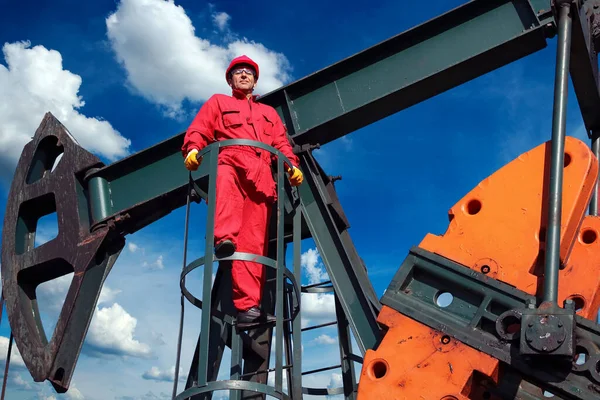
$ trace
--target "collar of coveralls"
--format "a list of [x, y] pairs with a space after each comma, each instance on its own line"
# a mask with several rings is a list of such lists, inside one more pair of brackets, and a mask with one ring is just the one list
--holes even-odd
[[[232, 92], [232, 96], [238, 99], [246, 99], [246, 93], [243, 91], [239, 89], [233, 89]], [[259, 98], [259, 95], [252, 95], [251, 98], [255, 103], [258, 98]]]

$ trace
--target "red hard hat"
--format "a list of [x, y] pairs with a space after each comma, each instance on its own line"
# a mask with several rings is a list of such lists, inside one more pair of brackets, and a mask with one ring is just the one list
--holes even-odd
[[237, 65], [242, 64], [246, 64], [252, 67], [256, 72], [256, 80], [258, 80], [259, 73], [259, 69], [258, 64], [257, 64], [251, 59], [245, 55], [244, 55], [237, 57], [232, 60], [225, 74], [226, 80], [229, 78], [230, 71]]

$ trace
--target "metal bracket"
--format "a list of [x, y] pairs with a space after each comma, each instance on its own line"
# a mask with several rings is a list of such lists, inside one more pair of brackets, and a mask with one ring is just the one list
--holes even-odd
[[545, 354], [555, 356], [574, 357], [574, 327], [575, 309], [573, 300], [567, 300], [565, 303], [565, 308], [560, 308], [556, 304], [547, 302], [541, 304], [539, 308], [535, 309], [527, 308], [522, 311], [521, 324], [520, 349], [520, 354], [525, 355], [532, 355]]

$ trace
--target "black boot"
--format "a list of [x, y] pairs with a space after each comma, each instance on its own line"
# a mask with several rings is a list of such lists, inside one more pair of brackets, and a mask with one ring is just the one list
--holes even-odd
[[218, 258], [222, 258], [231, 256], [236, 251], [236, 247], [234, 243], [230, 240], [224, 240], [216, 245], [215, 248], [215, 254]]
[[240, 325], [244, 325], [257, 323], [276, 323], [276, 317], [266, 313], [262, 313], [258, 307], [254, 307], [242, 312], [238, 312], [237, 317], [237, 323]]

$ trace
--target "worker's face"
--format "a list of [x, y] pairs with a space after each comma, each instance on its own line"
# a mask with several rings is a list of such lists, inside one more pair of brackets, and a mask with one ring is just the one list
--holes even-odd
[[230, 85], [233, 89], [237, 89], [241, 90], [245, 92], [252, 92], [255, 87], [256, 83], [254, 71], [251, 67], [244, 65], [240, 65], [235, 67], [232, 71], [230, 81]]

